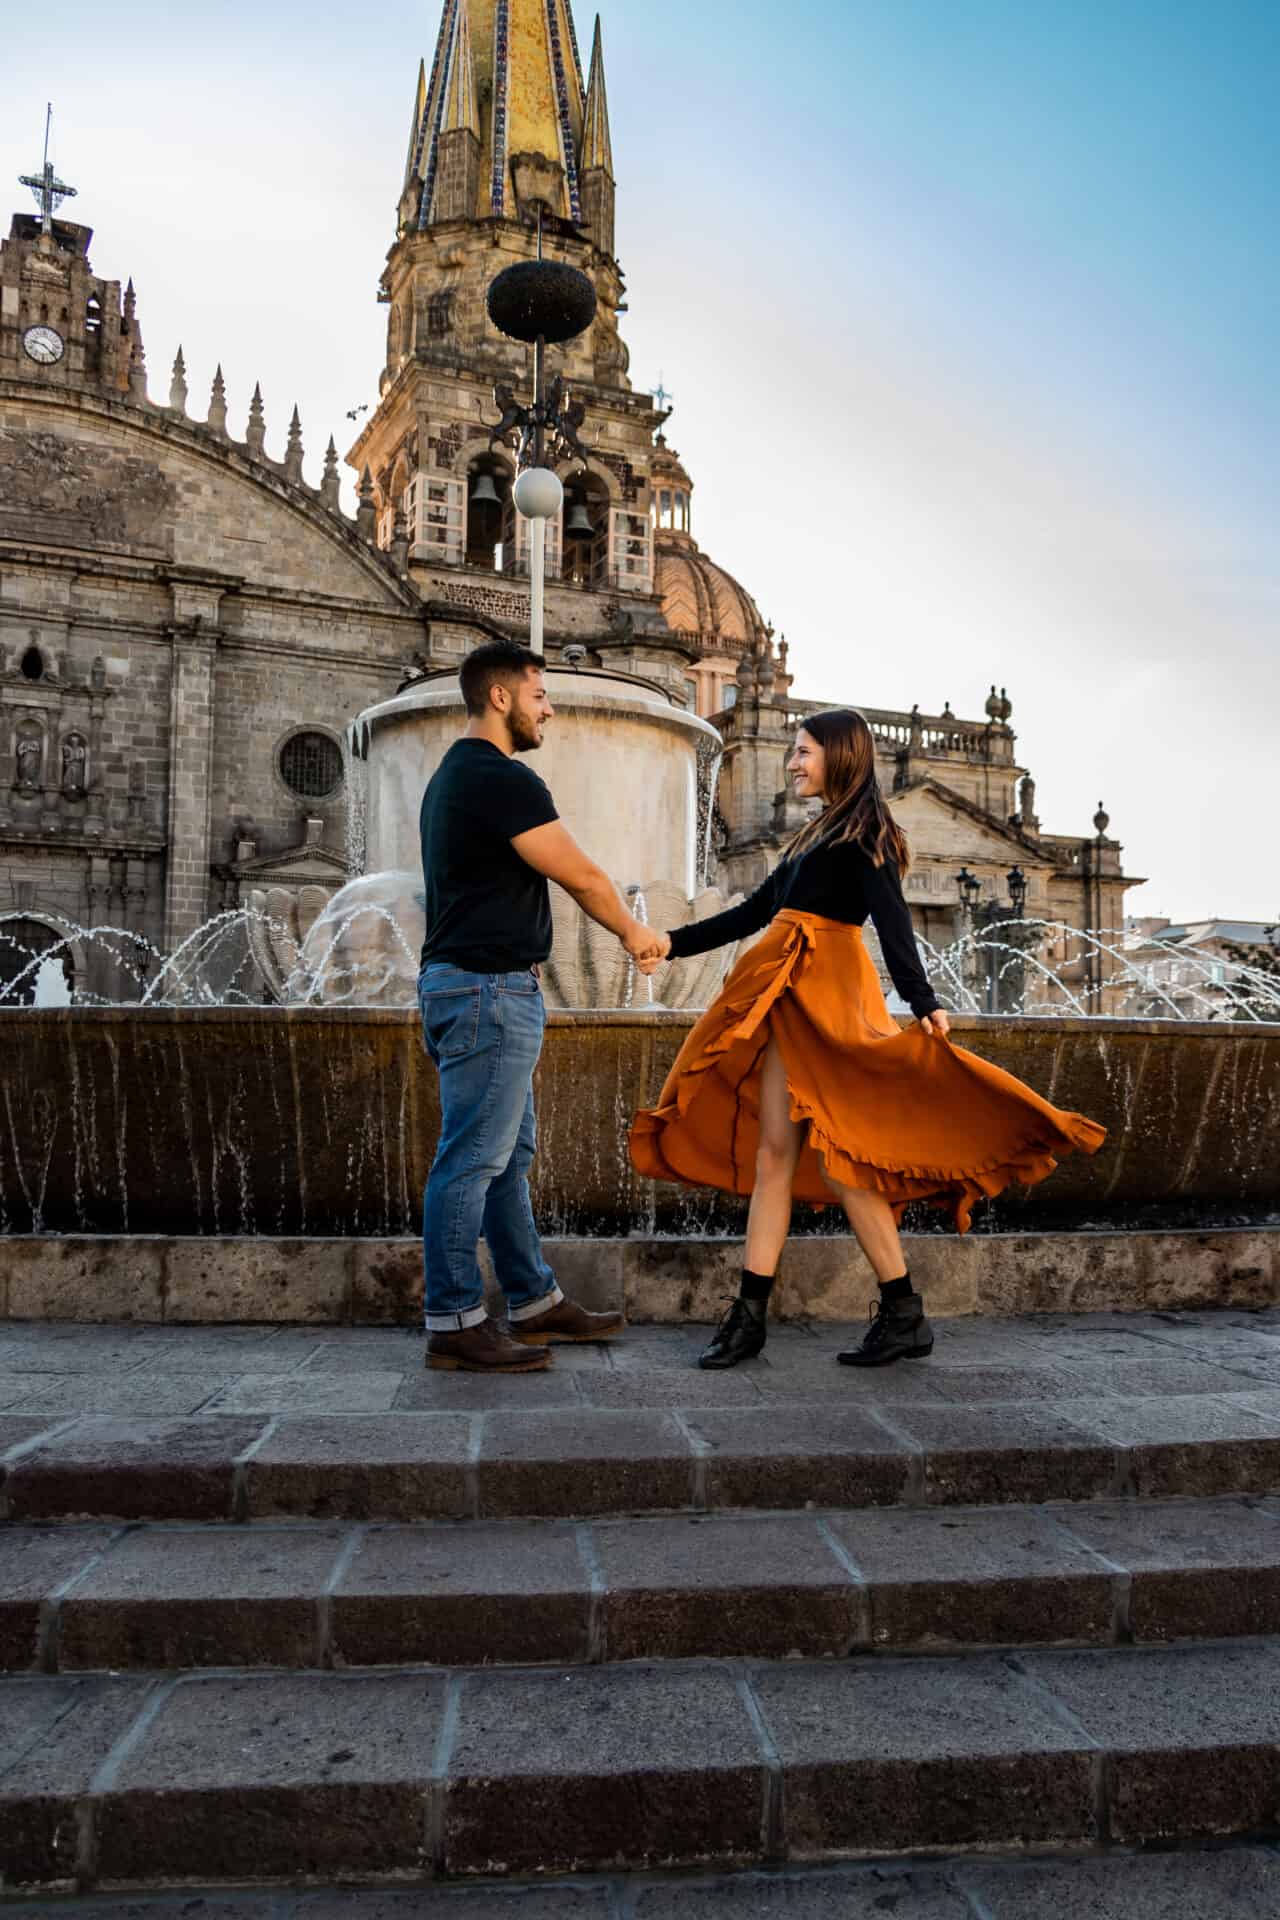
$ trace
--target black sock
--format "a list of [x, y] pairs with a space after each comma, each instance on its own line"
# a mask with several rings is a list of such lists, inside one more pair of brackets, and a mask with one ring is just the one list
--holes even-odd
[[767, 1305], [774, 1283], [774, 1277], [761, 1275], [743, 1268], [739, 1296], [752, 1310], [756, 1318], [763, 1319], [767, 1311]]
[[908, 1298], [912, 1295], [914, 1289], [908, 1272], [899, 1278], [886, 1282], [878, 1282], [881, 1300], [885, 1303], [891, 1303]]

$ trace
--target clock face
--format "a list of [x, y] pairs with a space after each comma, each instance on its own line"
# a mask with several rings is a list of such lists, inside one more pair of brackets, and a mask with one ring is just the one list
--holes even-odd
[[23, 336], [23, 347], [29, 358], [41, 365], [53, 365], [63, 357], [65, 343], [59, 333], [50, 326], [41, 324], [29, 327]]

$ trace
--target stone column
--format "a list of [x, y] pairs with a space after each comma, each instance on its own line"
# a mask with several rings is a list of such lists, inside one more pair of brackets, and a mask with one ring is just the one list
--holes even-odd
[[167, 862], [163, 945], [170, 954], [207, 918], [208, 908], [214, 676], [220, 587], [173, 583], [174, 619], [170, 629], [171, 651], [170, 765], [167, 823]]

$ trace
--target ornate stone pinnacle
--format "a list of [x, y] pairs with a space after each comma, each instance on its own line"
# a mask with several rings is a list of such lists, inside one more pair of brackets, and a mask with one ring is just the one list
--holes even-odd
[[255, 386], [251, 399], [245, 439], [246, 448], [253, 454], [262, 457], [265, 440], [265, 411], [259, 382]]
[[301, 425], [298, 407], [295, 403], [290, 423], [284, 466], [287, 479], [296, 484], [302, 484], [303, 449]]
[[172, 369], [169, 403], [169, 408], [185, 415], [188, 396], [188, 387], [185, 375], [185, 362], [182, 348], [179, 344]]
[[208, 413], [207, 426], [220, 434], [226, 435], [226, 418], [227, 414], [225, 384], [220, 362], [216, 368], [212, 384]]
[[340, 480], [337, 449], [333, 436], [331, 435], [326, 449], [323, 475], [319, 490], [321, 503], [331, 510], [337, 511], [339, 504]]

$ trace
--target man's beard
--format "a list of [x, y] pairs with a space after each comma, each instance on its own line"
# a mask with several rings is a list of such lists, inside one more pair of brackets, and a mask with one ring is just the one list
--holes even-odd
[[537, 722], [529, 719], [513, 710], [505, 716], [509, 735], [513, 751], [517, 753], [539, 749], [542, 744]]

